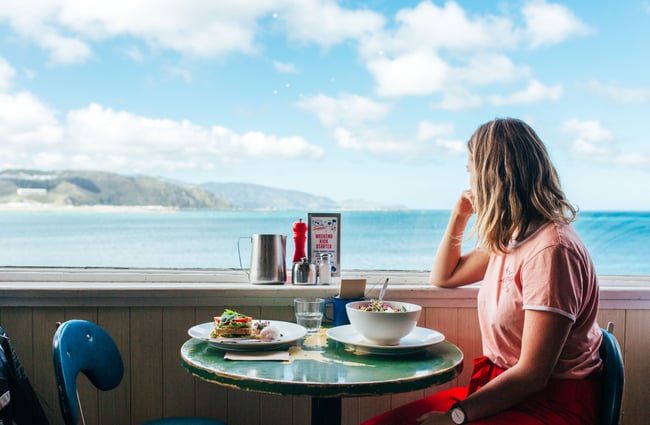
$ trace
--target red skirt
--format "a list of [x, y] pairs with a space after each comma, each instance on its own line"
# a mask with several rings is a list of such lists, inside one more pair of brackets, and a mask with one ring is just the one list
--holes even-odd
[[[591, 378], [587, 379], [551, 379], [546, 388], [518, 405], [489, 417], [469, 422], [478, 425], [593, 425], [598, 424], [597, 412], [600, 395], [600, 383], [598, 379]], [[431, 411], [446, 412], [455, 403], [464, 399], [504, 371], [485, 357], [475, 358], [472, 377], [468, 386], [449, 389], [396, 408], [365, 421], [360, 425], [402, 425], [417, 424], [416, 418]]]

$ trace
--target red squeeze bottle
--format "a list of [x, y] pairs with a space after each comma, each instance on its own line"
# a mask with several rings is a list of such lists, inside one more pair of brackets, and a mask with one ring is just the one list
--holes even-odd
[[303, 220], [299, 218], [299, 221], [294, 223], [293, 227], [295, 248], [294, 252], [293, 263], [299, 263], [302, 259], [307, 257], [305, 250], [305, 245], [307, 233], [307, 224], [301, 221]]

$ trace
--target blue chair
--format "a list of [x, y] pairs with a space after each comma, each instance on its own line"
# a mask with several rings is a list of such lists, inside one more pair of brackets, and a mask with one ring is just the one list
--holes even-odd
[[[117, 346], [112, 338], [104, 329], [93, 323], [83, 320], [70, 320], [61, 324], [56, 330], [53, 340], [53, 360], [60, 407], [65, 425], [77, 425], [80, 419], [85, 424], [78, 397], [76, 381], [79, 373], [83, 372], [94, 386], [103, 391], [111, 390], [117, 387], [122, 379], [124, 370], [122, 358]], [[182, 417], [174, 417], [147, 421], [144, 425], [225, 425], [222, 421], [206, 418]]]
[[603, 392], [601, 402], [600, 413], [601, 425], [618, 425], [624, 384], [624, 367], [620, 347], [613, 333], [613, 323], [609, 322], [607, 330], [601, 328], [603, 337], [599, 351], [604, 363], [601, 378]]

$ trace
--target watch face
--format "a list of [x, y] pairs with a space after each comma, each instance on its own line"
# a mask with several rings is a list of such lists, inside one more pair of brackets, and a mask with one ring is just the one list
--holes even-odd
[[450, 416], [452, 420], [455, 424], [463, 424], [465, 421], [465, 415], [462, 409], [458, 408], [453, 408], [450, 413]]

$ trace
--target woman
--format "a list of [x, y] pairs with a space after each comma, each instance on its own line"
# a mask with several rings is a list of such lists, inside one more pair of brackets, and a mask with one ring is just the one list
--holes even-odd
[[[474, 360], [474, 369], [469, 386], [444, 391], [395, 409], [368, 420], [363, 424], [526, 424], [581, 425], [597, 423], [597, 407], [600, 391], [598, 376], [602, 364], [598, 351], [602, 336], [596, 320], [599, 299], [597, 278], [589, 254], [570, 224], [575, 219], [576, 210], [566, 199], [544, 144], [526, 123], [515, 119], [497, 119], [479, 127], [468, 142], [468, 170], [470, 174], [470, 189], [462, 194], [453, 211], [433, 264], [430, 280], [435, 286], [453, 288], [482, 280], [478, 298], [478, 310], [484, 356]], [[474, 231], [478, 241], [477, 247], [462, 256], [461, 244], [469, 219], [475, 213]]]

